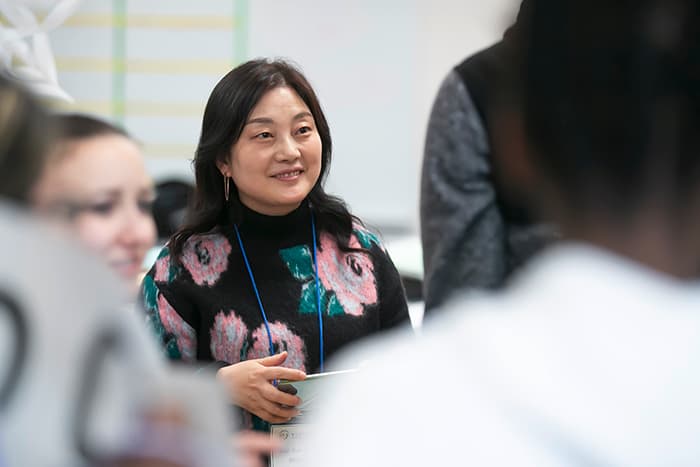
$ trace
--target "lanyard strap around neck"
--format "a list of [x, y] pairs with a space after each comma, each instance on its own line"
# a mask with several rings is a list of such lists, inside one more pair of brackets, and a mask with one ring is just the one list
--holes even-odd
[[313, 250], [314, 272], [316, 289], [318, 318], [319, 326], [319, 346], [320, 364], [319, 366], [320, 372], [324, 372], [324, 334], [321, 303], [320, 292], [319, 276], [318, 272], [317, 249], [316, 229], [315, 226], [313, 211], [311, 213], [312, 241], [313, 243]]
[[[311, 210], [311, 223], [313, 250], [313, 263], [316, 289], [317, 307], [319, 327], [319, 346], [320, 364], [319, 366], [320, 372], [324, 372], [324, 339], [319, 276], [318, 272], [317, 249], [317, 243], [315, 223], [313, 212]], [[270, 355], [274, 355], [274, 347], [270, 327], [251, 267], [246, 254], [238, 227], [234, 223], [234, 227], [238, 242], [247, 271], [262, 315], [268, 338], [269, 351]]]

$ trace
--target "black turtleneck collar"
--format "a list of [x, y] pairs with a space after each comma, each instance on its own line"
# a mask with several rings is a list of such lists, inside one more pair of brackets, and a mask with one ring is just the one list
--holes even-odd
[[239, 231], [259, 235], [286, 235], [291, 234], [300, 230], [308, 230], [311, 221], [310, 216], [310, 210], [308, 201], [304, 200], [299, 207], [289, 213], [284, 215], [274, 216], [262, 214], [251, 209], [241, 204], [242, 209], [241, 214], [242, 221], [239, 225]]

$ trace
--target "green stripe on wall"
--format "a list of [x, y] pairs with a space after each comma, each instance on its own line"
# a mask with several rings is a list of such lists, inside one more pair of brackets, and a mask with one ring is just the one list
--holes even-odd
[[249, 7], [248, 0], [234, 0], [233, 9], [234, 19], [233, 42], [233, 66], [236, 66], [242, 63], [248, 59], [248, 21]]

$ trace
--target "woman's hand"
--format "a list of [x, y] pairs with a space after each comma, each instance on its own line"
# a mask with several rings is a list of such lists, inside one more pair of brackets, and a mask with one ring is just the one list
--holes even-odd
[[300, 404], [301, 398], [281, 391], [271, 383], [275, 380], [283, 379], [297, 381], [306, 379], [306, 374], [299, 370], [279, 367], [287, 357], [287, 351], [269, 357], [244, 361], [222, 368], [217, 372], [217, 376], [225, 385], [233, 402], [264, 420], [271, 423], [281, 423], [286, 422], [300, 413], [295, 407]]

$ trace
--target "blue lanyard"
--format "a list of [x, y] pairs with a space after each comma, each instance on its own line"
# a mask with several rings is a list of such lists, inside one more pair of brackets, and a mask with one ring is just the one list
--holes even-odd
[[[313, 247], [314, 275], [315, 277], [319, 332], [320, 373], [324, 371], [324, 338], [320, 291], [317, 256], [317, 246], [316, 231], [313, 211], [311, 211], [311, 224]], [[263, 318], [268, 338], [270, 356], [274, 354], [274, 347], [268, 319], [265, 312], [252, 270], [247, 257], [237, 225], [234, 224], [234, 228], [247, 271]]]

